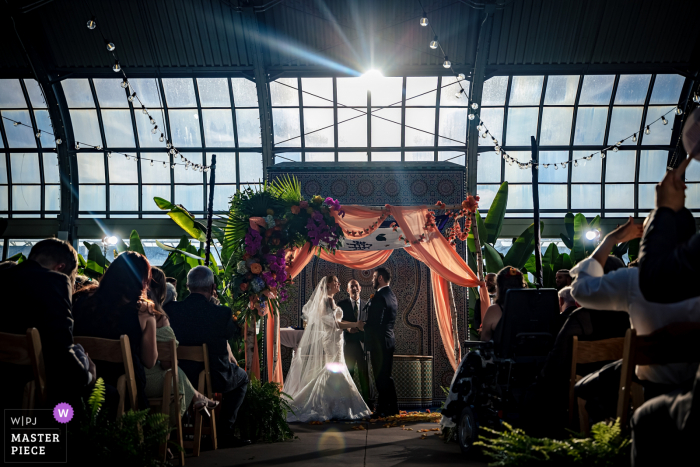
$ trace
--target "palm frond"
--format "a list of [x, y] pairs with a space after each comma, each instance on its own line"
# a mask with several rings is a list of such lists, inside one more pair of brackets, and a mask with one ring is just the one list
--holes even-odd
[[297, 203], [301, 201], [301, 188], [299, 180], [295, 177], [285, 173], [284, 175], [273, 180], [270, 185], [271, 190], [276, 197], [290, 203]]

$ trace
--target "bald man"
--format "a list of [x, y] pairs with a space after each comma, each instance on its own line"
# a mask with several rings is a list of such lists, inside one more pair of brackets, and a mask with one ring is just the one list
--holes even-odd
[[[343, 332], [344, 336], [344, 354], [346, 363], [351, 376], [355, 375], [354, 374], [355, 365], [357, 365], [360, 384], [359, 392], [365, 401], [369, 406], [369, 378], [368, 365], [364, 348], [364, 332], [356, 328], [352, 328]], [[337, 305], [343, 310], [343, 321], [353, 322], [367, 320], [363, 309], [366, 305], [366, 301], [360, 298], [361, 287], [357, 280], [350, 280], [347, 286], [347, 291], [350, 296], [350, 298], [339, 301]]]

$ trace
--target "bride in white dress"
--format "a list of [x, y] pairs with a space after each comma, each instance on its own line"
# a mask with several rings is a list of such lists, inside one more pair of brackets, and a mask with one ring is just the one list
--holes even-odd
[[283, 391], [290, 396], [294, 414], [288, 414], [287, 421], [292, 422], [324, 421], [333, 419], [348, 420], [370, 417], [371, 411], [362, 398], [348, 371], [343, 352], [343, 329], [358, 327], [362, 330], [364, 322], [342, 322], [342, 310], [334, 304], [333, 295], [339, 291], [339, 282], [336, 276], [329, 276], [322, 279], [303, 309], [303, 314], [307, 324], [299, 346], [293, 358]]

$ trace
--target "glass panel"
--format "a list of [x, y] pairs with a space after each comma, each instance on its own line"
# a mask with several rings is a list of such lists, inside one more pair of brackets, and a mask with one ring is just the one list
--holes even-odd
[[482, 106], [497, 106], [504, 105], [507, 91], [508, 80], [508, 76], [497, 76], [489, 79], [484, 82], [482, 94]]
[[230, 199], [234, 196], [237, 190], [235, 185], [218, 185], [217, 183], [214, 193], [214, 202], [213, 207], [214, 211], [228, 211]]
[[490, 207], [497, 192], [501, 185], [477, 185], [477, 193], [480, 197], [479, 206], [481, 212], [486, 212]]
[[[146, 147], [158, 147], [165, 148], [165, 142], [159, 142], [160, 132], [152, 135], [151, 131], [154, 126], [150, 123], [149, 116], [139, 111], [135, 111], [134, 114], [136, 122], [139, 141], [139, 146], [143, 148]], [[149, 109], [152, 117], [153, 117], [160, 130], [165, 130], [165, 126], [162, 121], [163, 117], [162, 117], [160, 109]], [[191, 111], [179, 111], [182, 112], [193, 112]]]
[[465, 160], [466, 160], [464, 152], [456, 151], [442, 151], [438, 153], [438, 161], [444, 161], [458, 165], [465, 166]]
[[234, 98], [234, 105], [237, 107], [258, 107], [257, 91], [255, 83], [249, 79], [243, 78], [231, 78], [232, 87]]
[[337, 102], [338, 106], [367, 106], [367, 90], [366, 83], [360, 78], [337, 78]]
[[274, 106], [299, 106], [298, 87], [297, 78], [280, 78], [270, 83], [270, 92], [271, 104]]
[[368, 162], [368, 157], [367, 153], [342, 153], [342, 152], [338, 154], [338, 162]]
[[307, 152], [305, 155], [305, 162], [333, 162], [335, 159], [335, 153], [311, 153]]
[[[236, 183], [236, 153], [218, 153], [217, 156], [216, 179], [216, 183]], [[211, 164], [211, 157], [212, 153], [206, 153], [207, 166]], [[211, 175], [211, 170], [206, 175], [207, 184], [208, 183]]]
[[[521, 170], [517, 164], [510, 165], [506, 161], [504, 179], [510, 183], [530, 183], [532, 179], [532, 174], [531, 170]], [[513, 151], [508, 153], [522, 163], [525, 163], [531, 160], [531, 153], [524, 151]]]
[[[539, 151], [539, 159], [541, 164], [553, 164], [545, 170], [540, 164], [540, 167], [538, 177], [540, 183], [567, 183], [568, 177], [568, 164], [566, 168], [561, 167], [560, 164], [569, 160], [569, 151]], [[531, 173], [531, 170], [524, 170], [523, 172]], [[555, 169], [554, 164], [558, 167]], [[530, 160], [531, 156], [527, 159]]]
[[8, 211], [9, 209], [8, 202], [9, 198], [8, 193], [8, 186], [0, 186], [0, 211]]
[[202, 147], [198, 110], [169, 110], [168, 116], [169, 116], [171, 132], [173, 143], [176, 147]]
[[[129, 82], [131, 86], [131, 92], [137, 92], [138, 99], [150, 110], [153, 108], [159, 108], [163, 107], [162, 100], [156, 78], [138, 78], [136, 79], [130, 79]], [[138, 100], [134, 100], [133, 103], [135, 109], [139, 109], [140, 107]]]
[[570, 76], [549, 76], [548, 79], [544, 105], [574, 105], [580, 77], [577, 75], [572, 75]]
[[639, 132], [639, 128], [643, 109], [642, 107], [614, 107], [613, 112], [611, 117], [609, 133], [607, 144], [614, 144], [618, 141]]
[[86, 211], [93, 212], [106, 210], [106, 189], [104, 185], [81, 185], [79, 189], [79, 207], [80, 211]]
[[467, 118], [467, 109], [458, 109], [442, 108], [440, 111], [438, 146], [453, 146], [461, 144], [466, 144]]
[[138, 211], [138, 185], [112, 185], [110, 188], [110, 211]]
[[45, 211], [60, 211], [60, 185], [45, 185]]
[[168, 200], [172, 198], [170, 185], [142, 185], [142, 209], [145, 211], [157, 211], [158, 209], [153, 199], [159, 197]]
[[67, 103], [70, 108], [94, 108], [95, 104], [90, 87], [88, 79], [66, 79], [61, 82]]
[[[442, 86], [440, 98], [440, 106], [469, 106], [469, 88], [470, 82], [466, 80], [461, 80], [461, 89], [456, 77], [452, 76], [444, 76], [442, 79]], [[459, 93], [463, 87], [464, 92]], [[458, 93], [460, 97], [456, 97]]]
[[[595, 154], [591, 160], [586, 160], [578, 161], [578, 166], [572, 166], [572, 182], [594, 182], [599, 183], [601, 182], [602, 160], [598, 154]], [[586, 151], [574, 151], [573, 155], [574, 159], [578, 159], [582, 157], [587, 157], [591, 153]], [[572, 200], [574, 199], [573, 192], [572, 194]]]
[[605, 178], [606, 182], [634, 182], [635, 177], [636, 157], [636, 151], [618, 151], [617, 153], [609, 151], [606, 158], [606, 174]]
[[40, 140], [42, 148], [47, 149], [51, 149], [56, 147], [55, 141], [55, 137], [48, 133], [49, 131], [53, 134], [53, 128], [48, 111], [46, 110], [35, 110], [34, 112], [36, 124], [36, 128], [43, 130], [41, 134]]
[[607, 105], [609, 104], [615, 77], [614, 75], [586, 75], [584, 79], [579, 100], [579, 105]]
[[[660, 182], [666, 172], [668, 157], [668, 151], [656, 150], [642, 150], [640, 156], [639, 178], [639, 182], [652, 182], [656, 183]], [[690, 164], [689, 168], [686, 172], [686, 179], [692, 166], [700, 166], [700, 164], [696, 163], [694, 164]]]
[[164, 78], [162, 81], [168, 107], [196, 107], [197, 105], [193, 82], [192, 78]]
[[638, 209], [655, 209], [655, 184], [638, 184]]
[[[435, 108], [424, 109], [408, 108], [405, 111], [405, 146], [433, 146], [435, 141], [434, 136], [429, 133], [434, 133], [435, 123]], [[408, 128], [410, 126], [417, 129]], [[422, 132], [427, 131], [428, 133]]]
[[[175, 183], [190, 183], [203, 184], [204, 180], [204, 174], [194, 170], [186, 169], [183, 165], [178, 165], [174, 171], [173, 171]], [[204, 163], [203, 162], [201, 153], [186, 153], [185, 156], [191, 161], [196, 164]]]
[[388, 106], [392, 105], [400, 107], [402, 100], [403, 78], [399, 77], [385, 77], [373, 81], [370, 88], [371, 94], [371, 106]]
[[203, 211], [203, 200], [204, 198], [202, 186], [175, 185], [175, 203], [184, 205], [187, 210], [194, 211]]
[[[309, 147], [334, 147], [334, 129], [333, 125], [334, 119], [332, 109], [307, 109], [303, 109], [304, 115], [304, 121], [305, 145]], [[310, 134], [307, 133], [316, 131]]]
[[261, 181], [263, 178], [263, 174], [262, 153], [240, 153], [239, 156], [240, 180], [241, 183], [253, 183]]
[[43, 159], [44, 181], [46, 183], [60, 183], [60, 177], [58, 163], [58, 155], [55, 153], [43, 153]]
[[13, 185], [12, 188], [12, 211], [39, 211], [41, 208], [41, 186]]
[[646, 98], [649, 86], [651, 75], [621, 75], [619, 79], [615, 100], [615, 104], [643, 104]]
[[601, 185], [585, 185], [571, 184], [571, 210], [592, 209], [599, 209], [601, 200]]
[[[104, 183], [105, 181], [104, 157], [102, 153], [78, 153], [77, 156], [79, 180], [80, 183]], [[112, 157], [118, 159], [124, 159], [124, 156], [117, 156]]]
[[634, 184], [605, 184], [605, 209], [633, 209], [634, 205]]
[[408, 77], [406, 87], [406, 106], [436, 106], [437, 95], [436, 91], [437, 87], [437, 77]]
[[[480, 115], [481, 122], [485, 125], [491, 135], [495, 137], [499, 141], [503, 141], [503, 137], [502, 133], [504, 112], [504, 108], [482, 108]], [[492, 146], [492, 139], [487, 137], [485, 138], [479, 138], [479, 146]], [[484, 132], [482, 129], [482, 135]]]
[[434, 152], [406, 152], [404, 157], [406, 161], [434, 161]]
[[477, 182], [482, 183], [497, 183], [501, 181], [501, 157], [494, 152], [488, 152], [484, 153], [479, 153], [478, 157], [477, 172]]
[[40, 183], [41, 181], [40, 176], [38, 154], [34, 153], [14, 153], [10, 155], [12, 179], [12, 183]]
[[512, 80], [509, 105], [540, 105], [543, 80], [544, 76], [513, 76]]
[[[170, 174], [171, 170], [170, 165], [170, 158], [168, 154], [158, 153], [147, 153], [142, 154], [149, 159], [155, 160], [151, 166], [151, 161], [141, 160], [141, 179], [142, 183], [170, 183]], [[175, 170], [184, 170], [184, 167], [177, 165]], [[163, 165], [165, 162], [165, 168]]]
[[203, 109], [202, 114], [204, 131], [206, 146], [211, 147], [235, 147], [235, 141], [234, 136], [232, 115], [230, 109], [221, 110], [209, 109]]
[[551, 185], [543, 184], [539, 186], [539, 193], [540, 209], [567, 209], [567, 185]]
[[685, 177], [686, 175], [686, 181], [700, 181], [700, 164], [696, 161], [691, 161], [686, 170]]
[[[668, 106], [659, 107], [655, 106], [649, 106], [647, 112], [645, 126], [650, 125], [650, 134], [642, 134], [642, 144], [647, 145], [666, 145], [670, 144], [673, 130], [673, 123], [676, 116], [674, 112], [667, 113], [668, 111], [676, 107], [669, 108]], [[665, 125], [660, 121], [652, 125], [651, 123], [665, 115], [666, 122], [670, 122]]]
[[74, 135], [76, 142], [83, 143], [94, 146], [102, 146], [102, 139], [96, 112], [94, 109], [88, 110], [80, 110], [70, 109], [70, 113]]
[[[384, 108], [374, 113], [371, 119], [371, 124], [372, 146], [376, 147], [397, 146], [401, 146], [401, 109]], [[393, 123], [398, 122], [399, 124]]]
[[371, 158], [373, 162], [378, 161], [401, 161], [401, 152], [375, 152], [371, 154]]
[[605, 130], [607, 122], [607, 117], [608, 107], [579, 107], [577, 113], [576, 127], [575, 131], [574, 140], [574, 145], [594, 145], [603, 144]]
[[[333, 106], [333, 83], [332, 78], [302, 78], [302, 90], [306, 92], [302, 93], [303, 106]], [[313, 95], [307, 93], [309, 93], [315, 94]]]
[[113, 155], [113, 157], [109, 159], [108, 163], [109, 169], [109, 179], [110, 183], [134, 183], [138, 180], [137, 163], [135, 160], [135, 154], [129, 154], [130, 159], [126, 161], [126, 156]]
[[101, 108], [129, 108], [126, 91], [121, 87], [122, 79], [103, 79], [95, 78], [93, 80], [99, 104]]
[[7, 167], [6, 156], [4, 153], [0, 153], [0, 184], [7, 184], [8, 182], [7, 171]]
[[573, 107], [545, 107], [543, 110], [542, 122], [540, 132], [540, 145], [569, 145], [571, 134], [571, 127], [573, 115]]
[[272, 109], [274, 140], [275, 144], [284, 147], [299, 147], [301, 144], [301, 136], [299, 117], [299, 108], [285, 109], [276, 108], [278, 109]]
[[108, 147], [135, 147], [135, 143], [133, 131], [133, 126], [131, 118], [131, 114], [129, 110], [102, 110], [102, 116], [106, 142]]
[[536, 136], [539, 110], [538, 108], [508, 108], [508, 115], [507, 135], [505, 143], [510, 146], [530, 146], [530, 136]]
[[236, 109], [236, 118], [238, 142], [239, 147], [257, 147], [261, 146], [261, 133], [259, 117], [259, 111], [256, 109]]
[[[689, 184], [686, 191], [686, 207], [690, 209], [696, 209], [700, 208], [700, 184]], [[698, 213], [694, 213], [694, 216], [698, 217]]]
[[508, 198], [508, 209], [526, 209], [533, 210], [532, 185], [509, 185]]
[[685, 79], [685, 78], [679, 75], [657, 75], [655, 79], [654, 88], [650, 100], [650, 104], [670, 104], [677, 105]]
[[37, 148], [36, 138], [33, 131], [30, 116], [28, 110], [7, 110], [0, 113], [4, 117], [29, 125], [29, 127], [21, 125], [14, 126], [13, 122], [3, 119], [3, 123], [7, 139], [8, 147], [25, 148]]
[[338, 108], [338, 147], [363, 147], [367, 146], [367, 116], [360, 113], [357, 110], [351, 109]]
[[228, 82], [226, 78], [197, 78], [197, 82], [201, 107], [231, 107], [230, 97], [229, 93]]
[[275, 157], [275, 164], [283, 163], [288, 162], [302, 162], [301, 153], [285, 153], [281, 154], [277, 154]]
[[[31, 104], [34, 109], [43, 109], [48, 108], [42, 91], [37, 81], [33, 79], [25, 79], [24, 81]], [[0, 96], [2, 95], [2, 86], [3, 88], [2, 80], [0, 80]], [[2, 101], [2, 96], [0, 99]]]

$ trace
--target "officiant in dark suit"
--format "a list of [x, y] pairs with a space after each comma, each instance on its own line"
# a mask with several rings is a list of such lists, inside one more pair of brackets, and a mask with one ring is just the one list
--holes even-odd
[[360, 329], [365, 331], [365, 342], [366, 350], [369, 350], [373, 373], [378, 393], [376, 409], [371, 418], [391, 416], [399, 413], [395, 384], [392, 376], [393, 356], [395, 348], [394, 328], [397, 312], [397, 299], [390, 287], [391, 276], [389, 271], [384, 268], [379, 268], [374, 271], [373, 285], [376, 290], [367, 305], [367, 316], [365, 324]]
[[[344, 339], [344, 354], [346, 363], [351, 377], [354, 376], [355, 365], [357, 365], [360, 387], [358, 388], [363, 399], [369, 405], [370, 392], [369, 387], [369, 376], [368, 365], [364, 348], [365, 333], [357, 328], [352, 328], [343, 331]], [[348, 281], [347, 290], [350, 297], [340, 301], [337, 304], [343, 311], [342, 321], [354, 322], [366, 320], [366, 301], [360, 298], [361, 287], [357, 280]]]

